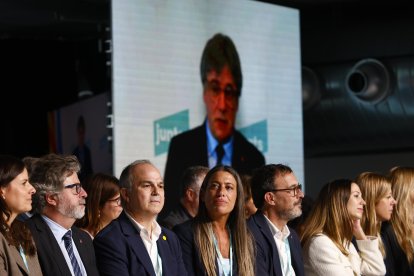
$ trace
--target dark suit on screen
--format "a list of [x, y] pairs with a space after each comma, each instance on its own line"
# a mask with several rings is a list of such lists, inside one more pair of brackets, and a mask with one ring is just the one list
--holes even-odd
[[[209, 167], [208, 160], [207, 138], [205, 121], [204, 124], [195, 128], [180, 134], [172, 138], [170, 143], [164, 177], [166, 193], [166, 205], [163, 210], [165, 215], [179, 202], [179, 194], [178, 192], [179, 182], [183, 173], [188, 167], [197, 165]], [[265, 159], [262, 153], [239, 132], [235, 129], [234, 133], [232, 162], [231, 166], [240, 174], [250, 174], [253, 169], [263, 166], [265, 163]]]
[[[61, 250], [51, 230], [47, 224], [39, 214], [36, 214], [26, 221], [27, 224], [31, 232], [36, 245], [39, 261], [44, 275], [59, 275], [70, 276], [72, 275]], [[96, 264], [94, 249], [90, 236], [85, 232], [73, 226], [71, 229], [72, 231], [72, 237], [83, 263], [88, 276], [92, 276], [99, 275]]]
[[[256, 243], [256, 249], [257, 253], [256, 262], [256, 275], [282, 275], [281, 265], [278, 252], [275, 241], [265, 217], [261, 211], [259, 211], [250, 217], [247, 223]], [[304, 269], [301, 246], [299, 238], [295, 231], [289, 227], [290, 234], [288, 238], [290, 249], [292, 266], [297, 276], [304, 276]]]
[[[93, 241], [95, 248], [98, 267], [101, 275], [115, 275], [119, 276], [128, 275], [150, 275], [155, 276], [155, 272], [149, 255], [146, 249], [139, 232], [127, 216], [124, 210], [119, 217], [111, 222], [107, 227], [100, 231]], [[187, 275], [182, 258], [182, 253], [179, 241], [174, 233], [167, 229], [162, 227], [162, 231], [157, 243], [158, 253], [162, 261], [162, 272], [164, 276], [176, 276]]]

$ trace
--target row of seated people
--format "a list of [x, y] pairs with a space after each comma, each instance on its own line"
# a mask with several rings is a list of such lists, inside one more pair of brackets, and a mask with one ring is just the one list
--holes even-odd
[[[149, 160], [138, 160], [125, 167], [119, 178], [98, 173], [86, 182], [87, 194], [78, 178], [80, 166], [76, 156], [50, 154], [39, 158], [19, 159], [9, 156], [0, 156], [0, 206], [2, 213], [0, 220], [0, 275], [301, 275], [414, 275], [413, 244], [414, 168], [398, 167], [391, 169], [389, 177], [369, 172], [360, 174], [355, 180], [339, 179], [326, 183], [306, 218], [293, 229], [289, 224], [301, 217], [304, 195], [293, 171], [285, 164], [269, 164], [257, 169], [251, 177], [242, 180], [236, 171], [230, 167], [221, 165], [211, 169], [196, 167], [188, 170], [188, 183], [182, 186], [181, 210], [188, 217], [170, 216], [157, 222], [157, 217], [164, 205], [164, 184], [159, 171]], [[189, 209], [185, 196], [197, 202], [198, 208]], [[246, 206], [253, 199], [253, 214], [248, 213]], [[30, 218], [22, 218], [31, 210]], [[253, 196], [244, 196], [245, 191]]]

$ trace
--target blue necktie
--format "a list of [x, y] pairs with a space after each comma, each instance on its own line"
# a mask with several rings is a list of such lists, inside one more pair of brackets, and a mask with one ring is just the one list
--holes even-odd
[[216, 148], [215, 150], [217, 155], [217, 161], [216, 166], [218, 165], [222, 165], [222, 160], [224, 156], [225, 152], [223, 146], [223, 144], [221, 143], [219, 143]]
[[63, 237], [64, 243], [67, 251], [73, 268], [74, 274], [76, 276], [82, 276], [82, 275], [79, 264], [78, 263], [74, 254], [73, 249], [72, 241], [71, 230], [68, 230]]

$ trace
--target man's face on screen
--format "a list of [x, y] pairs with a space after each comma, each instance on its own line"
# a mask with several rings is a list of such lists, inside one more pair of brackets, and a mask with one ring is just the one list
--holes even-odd
[[207, 73], [207, 80], [204, 88], [203, 99], [206, 106], [208, 124], [214, 137], [219, 141], [222, 141], [228, 138], [232, 135], [234, 128], [236, 115], [238, 108], [238, 91], [232, 75], [228, 67], [229, 66], [224, 66], [220, 73], [213, 70]]

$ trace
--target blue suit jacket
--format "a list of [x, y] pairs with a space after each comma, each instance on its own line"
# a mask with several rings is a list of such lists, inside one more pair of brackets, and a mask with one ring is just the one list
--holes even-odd
[[[278, 251], [272, 234], [263, 213], [259, 211], [257, 213], [250, 217], [247, 223], [249, 229], [254, 237], [256, 244], [256, 249], [257, 253], [256, 260], [256, 275], [283, 275], [282, 272]], [[301, 246], [299, 238], [296, 232], [291, 228], [289, 228], [291, 234], [289, 235], [288, 239], [290, 247], [292, 266], [297, 276], [304, 276], [304, 269]]]
[[[119, 276], [126, 275], [156, 275], [148, 253], [138, 231], [123, 211], [119, 217], [98, 233], [93, 242], [94, 243], [98, 268], [101, 275], [115, 275]], [[162, 227], [162, 231], [160, 237], [157, 242], [158, 253], [162, 261], [162, 271], [164, 276], [173, 275], [187, 275], [182, 258], [181, 248], [178, 240], [175, 234], [171, 231]]]

